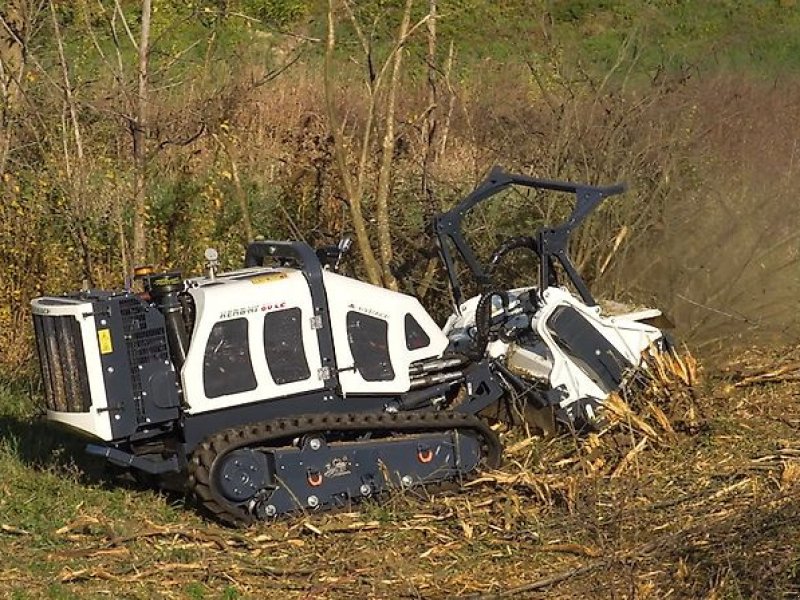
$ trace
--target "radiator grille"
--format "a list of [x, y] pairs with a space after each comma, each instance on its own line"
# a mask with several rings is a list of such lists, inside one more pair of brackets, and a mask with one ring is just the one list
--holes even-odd
[[37, 344], [45, 390], [46, 405], [49, 410], [63, 412], [89, 412], [91, 401], [80, 324], [73, 316], [54, 316], [34, 315]]
[[144, 304], [136, 298], [121, 300], [119, 306], [124, 330], [129, 361], [133, 396], [137, 403], [137, 410], [139, 414], [143, 414], [141, 399], [143, 390], [140, 366], [155, 362], [163, 363], [169, 359], [169, 354], [166, 337], [163, 327], [148, 327], [146, 309]]

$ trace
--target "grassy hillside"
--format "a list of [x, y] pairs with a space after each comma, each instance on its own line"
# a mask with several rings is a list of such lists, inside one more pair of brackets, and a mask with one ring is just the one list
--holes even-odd
[[[650, 73], [659, 68], [709, 70], [722, 69], [747, 70], [771, 76], [800, 68], [800, 5], [792, 0], [438, 0], [440, 34], [443, 40], [453, 40], [464, 67], [483, 60], [512, 61], [549, 61], [555, 58], [594, 71], [605, 72], [618, 61], [621, 48], [629, 43], [629, 52], [638, 56], [637, 70]], [[317, 35], [323, 34], [325, 1], [305, 3], [296, 13], [293, 24], [300, 27], [306, 22]], [[356, 3], [361, 12], [377, 14], [389, 7], [398, 12], [402, 1], [369, 0]], [[384, 18], [377, 31], [385, 34], [390, 20]], [[425, 3], [418, 3], [417, 16], [424, 14]]]

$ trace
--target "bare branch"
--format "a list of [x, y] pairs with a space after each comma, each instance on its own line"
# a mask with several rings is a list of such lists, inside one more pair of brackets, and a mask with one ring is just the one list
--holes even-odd
[[[115, 10], [110, 18], [103, 4], [102, 0], [98, 0], [100, 11], [105, 18], [111, 33], [111, 38], [114, 46], [117, 62], [117, 70], [113, 71], [128, 105], [128, 109], [132, 112], [133, 103], [127, 91], [127, 87], [125, 77], [125, 70], [123, 64], [121, 48], [120, 42], [116, 27], [116, 21], [117, 15]], [[87, 14], [87, 27], [91, 30], [91, 25], [88, 20]]]
[[[383, 279], [387, 287], [394, 290], [398, 289], [398, 283], [391, 270], [391, 264], [393, 260], [393, 253], [388, 202], [390, 190], [392, 165], [394, 157], [395, 141], [394, 134], [397, 90], [400, 82], [403, 56], [402, 45], [399, 42], [393, 56], [391, 78], [386, 102], [385, 125], [381, 160], [376, 197], [377, 209], [377, 225], [380, 251], [383, 265]], [[413, 0], [406, 0], [405, 6], [398, 34], [398, 40], [407, 40]], [[428, 21], [430, 14], [421, 22]]]
[[254, 239], [254, 234], [246, 195], [241, 180], [238, 168], [238, 164], [227, 140], [214, 133], [212, 136], [227, 157], [231, 170], [231, 176], [234, 186], [235, 195], [242, 214], [242, 222], [244, 229], [246, 240], [248, 243]]
[[186, 55], [190, 51], [201, 43], [201, 40], [197, 40], [177, 53], [167, 62], [151, 75], [152, 79], [168, 71]]
[[[115, 8], [115, 13], [118, 14], [123, 24], [123, 26], [134, 48], [138, 51], [139, 49], [139, 45], [133, 35], [126, 18], [120, 5], [119, 0], [114, 0]], [[141, 26], [144, 27], [144, 22]], [[147, 28], [149, 29], [149, 23]], [[149, 15], [148, 20], [149, 22]], [[144, 9], [143, 12], [144, 15]]]
[[344, 0], [344, 4], [362, 47], [366, 58], [369, 76], [368, 83], [368, 87], [371, 91], [373, 83], [375, 80], [375, 73], [372, 49], [371, 43], [367, 39], [362, 30], [349, 1], [350, 0]]
[[[133, 222], [133, 259], [135, 264], [142, 264], [145, 260], [145, 233], [144, 229], [147, 210], [146, 193], [145, 187], [146, 181], [147, 156], [146, 143], [148, 76], [148, 62], [151, 12], [151, 0], [142, 0], [142, 12], [140, 36], [138, 47], [138, 88], [136, 118], [131, 124], [133, 144], [134, 161], [136, 165], [135, 190], [135, 202]], [[114, 2], [118, 7], [118, 0]]]
[[441, 139], [438, 151], [438, 157], [442, 156], [446, 149], [447, 143], [456, 97], [455, 91], [451, 79], [451, 75], [454, 59], [454, 44], [451, 38], [448, 53], [448, 58], [445, 66], [444, 77], [444, 81], [449, 93], [448, 107], [441, 135]]
[[349, 198], [349, 207], [357, 242], [369, 281], [377, 286], [381, 284], [381, 272], [370, 243], [362, 210], [362, 203], [361, 190], [356, 188], [349, 172], [343, 144], [342, 133], [336, 121], [333, 94], [333, 84], [331, 80], [333, 65], [333, 55], [335, 47], [335, 30], [333, 0], [329, 0], [327, 18], [328, 30], [324, 68], [324, 78], [325, 100], [329, 123], [334, 142], [334, 153], [345, 188]]
[[428, 37], [427, 72], [428, 90], [428, 108], [425, 112], [424, 148], [425, 147], [422, 172], [422, 190], [427, 202], [429, 211], [433, 210], [433, 191], [431, 183], [431, 170], [436, 160], [435, 141], [438, 125], [437, 113], [438, 93], [436, 65], [436, 29], [437, 7], [436, 0], [429, 0], [429, 13], [431, 18], [427, 21]]
[[[83, 161], [84, 154], [83, 149], [83, 144], [70, 80], [68, 67], [64, 51], [63, 42], [57, 17], [54, 4], [50, 2], [50, 7], [54, 34], [56, 39], [59, 59], [61, 67], [64, 87], [64, 96], [66, 105], [69, 112], [75, 144], [76, 153], [80, 165]], [[66, 145], [66, 138], [64, 142]]]

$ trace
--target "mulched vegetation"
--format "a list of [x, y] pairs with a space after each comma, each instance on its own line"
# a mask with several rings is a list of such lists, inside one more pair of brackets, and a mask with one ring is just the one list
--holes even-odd
[[[655, 376], [636, 397], [615, 398], [600, 430], [588, 436], [530, 437], [518, 429], [502, 433], [507, 450], [502, 470], [485, 473], [459, 493], [428, 497], [423, 493], [397, 493], [383, 505], [363, 504], [356, 513], [312, 514], [236, 531], [205, 521], [176, 498], [140, 489], [121, 490], [102, 480], [90, 480], [74, 465], [21, 467], [0, 483], [0, 553], [6, 558], [0, 570], [0, 592], [12, 597], [249, 598], [713, 598], [792, 598], [800, 596], [800, 348], [749, 351], [716, 372], [702, 375], [691, 357], [652, 365]], [[52, 522], [25, 511], [24, 503], [54, 507]], [[25, 467], [40, 481], [17, 490]]]

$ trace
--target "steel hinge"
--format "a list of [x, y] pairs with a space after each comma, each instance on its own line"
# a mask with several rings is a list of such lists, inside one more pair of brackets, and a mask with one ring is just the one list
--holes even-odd
[[330, 367], [325, 366], [318, 369], [317, 371], [318, 379], [323, 381], [331, 379], [332, 375], [332, 372]]
[[321, 316], [313, 316], [310, 320], [311, 329], [313, 330], [317, 330], [322, 329], [323, 325], [322, 318]]

